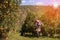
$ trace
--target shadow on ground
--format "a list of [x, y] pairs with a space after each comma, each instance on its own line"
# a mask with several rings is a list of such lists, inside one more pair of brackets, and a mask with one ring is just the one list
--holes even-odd
[[[24, 37], [34, 38], [38, 36], [36, 36], [31, 34], [25, 34]], [[46, 37], [51, 38], [56, 38], [60, 39], [60, 36], [53, 37], [43, 36], [40, 35], [39, 37], [46, 38]]]

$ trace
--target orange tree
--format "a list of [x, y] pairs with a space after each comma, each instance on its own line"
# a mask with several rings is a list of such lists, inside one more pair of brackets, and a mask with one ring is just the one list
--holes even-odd
[[[56, 14], [54, 10], [51, 11], [51, 10], [47, 11], [46, 13], [41, 16], [41, 18], [40, 18], [41, 20], [44, 23], [44, 26], [42, 27], [42, 32], [45, 35], [45, 34], [49, 36], [50, 35], [50, 36], [53, 36], [53, 34], [55, 34], [55, 33], [59, 33], [59, 23], [60, 23], [59, 19], [60, 20], [59, 16], [60, 17], [57, 11], [58, 16]], [[58, 19], [57, 18], [58, 18]], [[49, 34], [49, 35], [48, 34]]]
[[0, 35], [3, 35], [3, 33], [9, 32], [12, 27], [13, 29], [16, 25], [17, 19], [18, 18], [17, 13], [19, 2], [19, 0], [0, 0], [0, 31], [1, 29], [0, 33], [2, 33]]
[[21, 35], [22, 35], [26, 32], [33, 32], [35, 29], [35, 23], [34, 25], [35, 19], [36, 17], [34, 13], [30, 12], [28, 12], [26, 19], [24, 22], [24, 23], [21, 30]]

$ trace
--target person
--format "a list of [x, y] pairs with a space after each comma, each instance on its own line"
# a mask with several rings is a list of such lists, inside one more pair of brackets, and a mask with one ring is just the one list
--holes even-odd
[[38, 38], [40, 35], [41, 30], [41, 26], [42, 24], [40, 20], [36, 20], [35, 22], [36, 28], [35, 30], [36, 32]]

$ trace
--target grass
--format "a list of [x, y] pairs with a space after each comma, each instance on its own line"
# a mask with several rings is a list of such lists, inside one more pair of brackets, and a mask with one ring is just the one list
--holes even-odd
[[34, 37], [30, 37], [26, 36], [28, 37], [20, 36], [20, 33], [16, 32], [17, 33], [13, 32], [10, 32], [9, 35], [9, 40], [60, 40], [60, 38], [55, 38], [43, 37], [38, 37], [40, 38]]
[[37, 37], [32, 38], [26, 37], [22, 37], [21, 40], [60, 40], [60, 39], [56, 38], [53, 38], [43, 37], [35, 38]]

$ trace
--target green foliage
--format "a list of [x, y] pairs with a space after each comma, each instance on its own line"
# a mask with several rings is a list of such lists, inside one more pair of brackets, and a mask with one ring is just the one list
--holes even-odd
[[[50, 36], [48, 35], [53, 36], [55, 34], [59, 34], [60, 32], [59, 28], [60, 29], [59, 23], [60, 25], [60, 21], [58, 20], [60, 20], [60, 16], [57, 16], [54, 11], [52, 12], [46, 11], [48, 12], [40, 12], [37, 14], [38, 13], [34, 13], [36, 14], [32, 13], [32, 10], [27, 16], [24, 24], [23, 25], [22, 29], [25, 31], [33, 31], [35, 27], [34, 20], [35, 22], [35, 18], [38, 18], [42, 23], [43, 24], [41, 29], [43, 30], [41, 31], [43, 35], [45, 35]], [[58, 19], [57, 20], [57, 18], [58, 18]]]
[[34, 16], [36, 15], [31, 12], [29, 12], [27, 16], [24, 24], [23, 25], [22, 30], [28, 32], [26, 31], [30, 32], [34, 31], [35, 27], [35, 26], [34, 22], [36, 17]]

